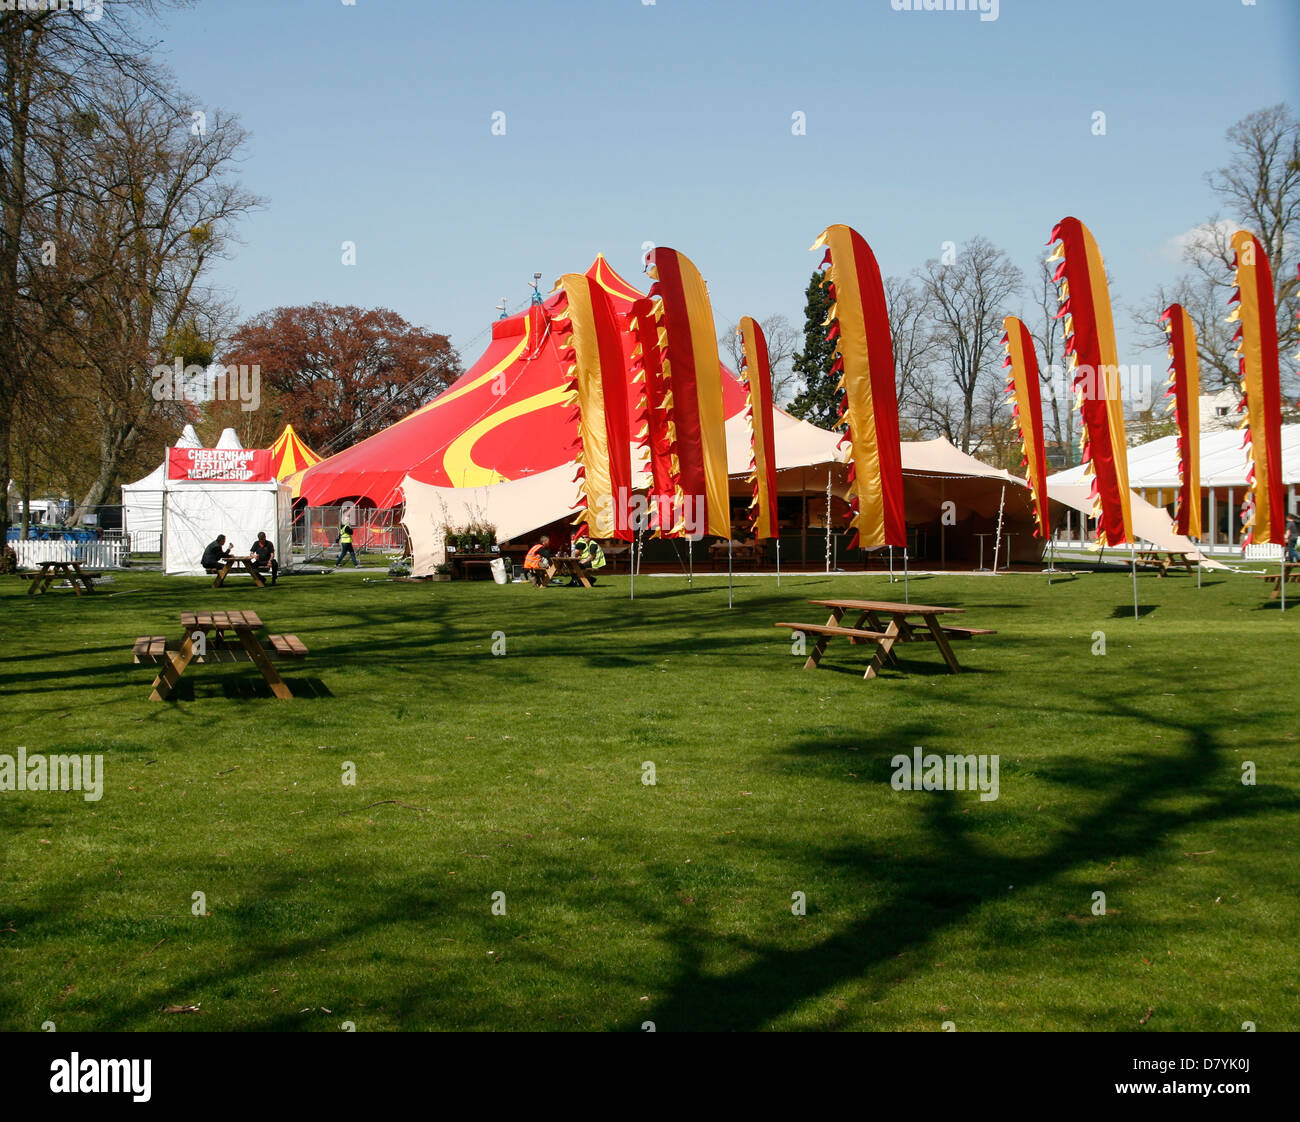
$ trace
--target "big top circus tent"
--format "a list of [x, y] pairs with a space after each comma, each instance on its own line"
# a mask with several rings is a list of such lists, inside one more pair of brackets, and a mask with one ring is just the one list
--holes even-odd
[[[566, 399], [565, 375], [550, 320], [559, 298], [555, 293], [523, 312], [494, 322], [489, 346], [468, 371], [438, 397], [391, 426], [310, 468], [301, 478], [299, 496], [314, 507], [352, 500], [392, 508], [402, 501], [401, 486], [404, 477], [442, 487], [477, 487], [527, 477], [571, 462], [576, 417]], [[586, 272], [610, 295], [617, 314], [626, 315], [633, 301], [643, 295], [614, 271], [600, 255]], [[729, 417], [742, 411], [745, 399], [739, 383], [730, 375], [724, 379], [724, 406]], [[633, 338], [624, 332], [624, 358], [631, 358]]]

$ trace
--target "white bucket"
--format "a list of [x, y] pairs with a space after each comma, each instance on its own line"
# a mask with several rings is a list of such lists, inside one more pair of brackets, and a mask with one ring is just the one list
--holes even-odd
[[494, 581], [500, 585], [508, 584], [508, 578], [505, 559], [499, 556], [492, 559], [490, 563], [490, 568]]

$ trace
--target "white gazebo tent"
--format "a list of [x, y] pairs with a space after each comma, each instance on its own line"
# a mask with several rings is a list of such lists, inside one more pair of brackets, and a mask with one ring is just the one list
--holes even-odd
[[[148, 474], [132, 483], [122, 485], [123, 519], [123, 530], [133, 550], [151, 552], [161, 539], [163, 524], [163, 492], [166, 475], [166, 461]], [[201, 448], [201, 444], [192, 425], [186, 424], [175, 446], [179, 448]]]
[[292, 530], [292, 488], [273, 477], [268, 450], [190, 450], [187, 459], [198, 466], [187, 474], [173, 462], [164, 483], [162, 557], [164, 574], [202, 575], [201, 558], [205, 547], [223, 533], [237, 555], [247, 555], [259, 532], [265, 532], [274, 544], [282, 570], [291, 564]]

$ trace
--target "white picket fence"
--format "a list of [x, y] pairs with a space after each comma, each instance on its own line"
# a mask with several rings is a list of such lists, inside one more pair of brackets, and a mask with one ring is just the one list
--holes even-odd
[[1247, 545], [1244, 550], [1244, 561], [1280, 561], [1282, 557], [1283, 546], [1272, 543], [1257, 544]]
[[20, 568], [34, 568], [44, 561], [76, 561], [95, 568], [122, 568], [124, 559], [128, 554], [126, 544], [119, 541], [95, 541], [83, 542], [65, 541], [19, 540], [7, 543], [15, 550]]

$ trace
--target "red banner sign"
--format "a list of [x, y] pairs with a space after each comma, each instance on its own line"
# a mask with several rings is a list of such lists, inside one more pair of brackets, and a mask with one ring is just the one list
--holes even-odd
[[271, 452], [266, 449], [211, 449], [169, 448], [167, 479], [201, 482], [268, 482], [274, 479]]

